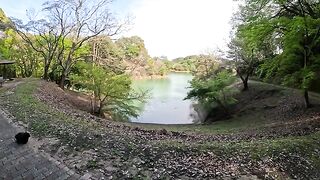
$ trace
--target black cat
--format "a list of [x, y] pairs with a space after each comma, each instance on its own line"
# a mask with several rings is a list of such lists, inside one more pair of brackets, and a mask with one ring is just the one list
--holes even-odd
[[23, 132], [25, 133], [21, 132], [15, 135], [15, 136], [17, 144], [26, 144], [27, 143], [30, 136], [31, 135], [27, 132]]

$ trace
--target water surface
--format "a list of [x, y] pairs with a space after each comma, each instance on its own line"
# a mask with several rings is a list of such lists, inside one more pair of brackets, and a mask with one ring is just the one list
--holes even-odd
[[148, 99], [147, 103], [143, 105], [143, 109], [138, 118], [132, 118], [131, 121], [134, 122], [145, 123], [168, 124], [189, 124], [193, 122], [193, 118], [189, 115], [193, 113], [192, 100], [183, 100], [186, 96], [188, 91], [187, 87], [191, 86], [188, 82], [192, 79], [192, 75], [187, 73], [170, 73], [167, 78], [163, 79], [158, 79], [138, 80], [134, 81], [133, 85], [135, 89], [149, 90], [149, 94], [150, 98]]

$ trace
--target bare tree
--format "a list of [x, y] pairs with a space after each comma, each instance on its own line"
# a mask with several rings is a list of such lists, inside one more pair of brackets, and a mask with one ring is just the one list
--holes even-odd
[[124, 72], [125, 70], [124, 62], [119, 49], [110, 37], [104, 35], [100, 35], [95, 37], [90, 40], [89, 41], [92, 59], [92, 63], [95, 64], [102, 66], [111, 70], [114, 72]]
[[67, 0], [69, 1], [61, 0], [57, 0], [53, 1], [47, 1], [44, 5], [44, 10], [48, 12], [49, 18], [56, 22], [59, 22], [59, 29], [63, 32], [60, 41], [61, 42], [58, 48], [57, 59], [62, 69], [62, 72], [59, 87], [64, 88], [65, 81], [71, 70], [71, 69], [76, 62], [83, 57], [80, 52], [80, 56], [77, 52], [87, 41], [101, 34], [104, 34], [108, 36], [113, 36], [121, 32], [125, 24], [118, 23], [116, 19], [108, 9], [111, 2], [110, 0]]
[[224, 68], [222, 62], [222, 56], [223, 58], [222, 51], [218, 48], [214, 48], [216, 49], [205, 49], [202, 54], [197, 57], [194, 63], [195, 65], [195, 69], [193, 73], [198, 76], [202, 78], [202, 79], [206, 79], [211, 77], [215, 75], [217, 72], [221, 70], [221, 68]]

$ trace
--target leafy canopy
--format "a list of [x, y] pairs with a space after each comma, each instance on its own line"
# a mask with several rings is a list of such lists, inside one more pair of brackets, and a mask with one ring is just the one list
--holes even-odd
[[205, 80], [196, 78], [191, 81], [191, 86], [192, 90], [188, 92], [187, 97], [184, 99], [194, 99], [207, 106], [212, 106], [212, 104], [216, 104], [219, 106], [225, 107], [227, 105], [236, 101], [232, 96], [232, 95], [234, 91], [233, 88], [229, 85], [231, 85], [235, 82], [236, 78], [231, 73], [226, 70], [225, 70], [218, 73], [213, 77], [209, 79]]
[[111, 116], [115, 120], [126, 120], [130, 117], [138, 117], [139, 108], [133, 105], [135, 100], [144, 101], [144, 95], [132, 92], [131, 85], [131, 80], [129, 76], [125, 74], [117, 74], [112, 71], [96, 65], [88, 63], [83, 62], [79, 62], [77, 65], [80, 72], [77, 74], [70, 75], [72, 80], [75, 84], [81, 84], [83, 88], [89, 92], [93, 93], [95, 100], [99, 102], [99, 114], [104, 112]]

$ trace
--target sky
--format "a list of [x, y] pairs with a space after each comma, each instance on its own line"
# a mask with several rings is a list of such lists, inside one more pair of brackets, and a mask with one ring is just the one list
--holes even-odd
[[[121, 34], [124, 36], [131, 36], [136, 35], [144, 39], [146, 48], [151, 56], [166, 56], [170, 59], [191, 55], [205, 53], [219, 48], [225, 51], [228, 41], [231, 28], [230, 21], [232, 14], [236, 11], [237, 7], [236, 3], [231, 0], [115, 0], [110, 8], [116, 15], [120, 16], [129, 15], [133, 17], [133, 24], [128, 32]], [[26, 18], [26, 10], [32, 8], [36, 10], [41, 9], [41, 4], [46, 0], [0, 0], [0, 6], [9, 17], [14, 17], [22, 19]]]

